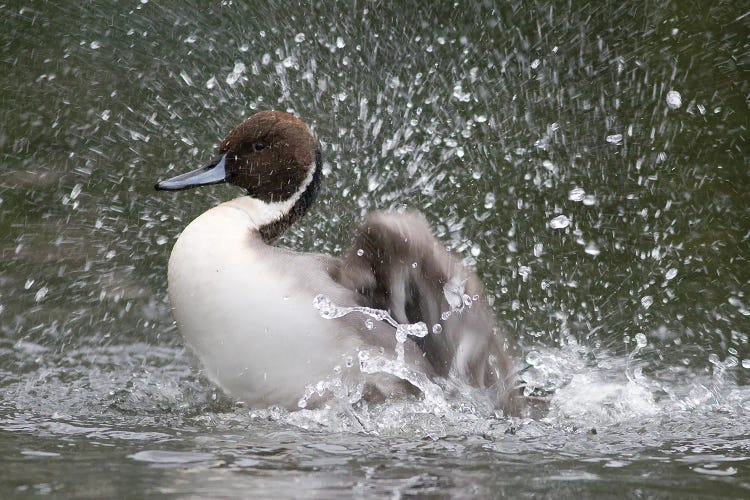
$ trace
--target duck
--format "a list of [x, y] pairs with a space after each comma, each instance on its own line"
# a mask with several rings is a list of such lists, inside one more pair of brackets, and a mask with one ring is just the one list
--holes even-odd
[[[282, 111], [259, 111], [235, 126], [220, 144], [217, 155], [205, 166], [155, 184], [158, 191], [180, 191], [213, 184], [231, 184], [244, 190], [242, 195], [210, 208], [187, 225], [176, 240], [168, 262], [168, 294], [177, 327], [190, 349], [196, 354], [208, 379], [230, 396], [253, 408], [279, 407], [294, 410], [306, 406], [313, 386], [320, 402], [330, 398], [319, 384], [337, 378], [357, 381], [357, 397], [370, 401], [417, 396], [424, 390], [415, 377], [399, 377], [394, 365], [431, 381], [453, 381], [455, 386], [483, 389], [497, 409], [512, 415], [519, 410], [513, 361], [504, 332], [497, 328], [480, 279], [435, 237], [425, 216], [417, 210], [371, 211], [354, 232], [351, 248], [339, 256], [297, 251], [274, 244], [287, 229], [301, 219], [316, 200], [324, 176], [321, 146], [310, 128], [301, 119]], [[361, 369], [365, 360], [370, 360], [369, 369]], [[401, 325], [419, 326], [409, 330]]]

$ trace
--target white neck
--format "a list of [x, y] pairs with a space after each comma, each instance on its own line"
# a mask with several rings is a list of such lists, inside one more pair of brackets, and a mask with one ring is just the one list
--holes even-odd
[[289, 213], [310, 184], [314, 176], [316, 165], [314, 163], [308, 166], [308, 174], [301, 184], [299, 188], [292, 196], [285, 200], [277, 202], [267, 202], [248, 196], [243, 196], [225, 203], [224, 205], [232, 206], [241, 210], [247, 214], [251, 221], [251, 229], [259, 230], [260, 228], [279, 220]]

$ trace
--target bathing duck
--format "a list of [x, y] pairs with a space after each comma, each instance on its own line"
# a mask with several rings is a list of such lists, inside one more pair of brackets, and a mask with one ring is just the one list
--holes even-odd
[[[303, 216], [316, 199], [323, 176], [320, 146], [308, 126], [291, 114], [264, 110], [239, 123], [221, 143], [216, 157], [207, 166], [156, 184], [158, 190], [175, 191], [224, 182], [241, 187], [246, 194], [209, 209], [189, 224], [176, 241], [168, 263], [168, 292], [178, 329], [202, 363], [207, 377], [231, 396], [255, 408], [276, 405], [292, 409], [299, 408], [301, 397], [319, 382], [336, 377], [359, 377], [362, 397], [373, 400], [419, 393], [415, 384], [376, 368], [360, 374], [361, 360], [377, 358], [400, 365], [427, 378], [486, 389], [497, 409], [515, 412], [513, 365], [504, 347], [505, 339], [495, 325], [479, 280], [435, 239], [424, 216], [416, 211], [370, 213], [355, 232], [351, 249], [340, 257], [294, 251], [273, 245], [274, 241]], [[420, 334], [397, 339], [398, 324], [420, 324]], [[349, 309], [349, 314], [324, 314], [315, 304]]]

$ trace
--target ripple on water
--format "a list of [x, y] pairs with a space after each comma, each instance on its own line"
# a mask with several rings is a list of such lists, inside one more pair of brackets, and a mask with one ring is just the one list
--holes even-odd
[[216, 458], [213, 454], [196, 452], [182, 451], [148, 450], [144, 450], [127, 456], [132, 460], [157, 464], [175, 464], [175, 465], [214, 461]]

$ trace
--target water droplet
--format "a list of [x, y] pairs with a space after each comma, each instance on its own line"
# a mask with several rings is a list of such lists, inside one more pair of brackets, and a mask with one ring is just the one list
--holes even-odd
[[750, 369], [750, 359], [743, 359], [741, 363], [742, 367], [746, 369]]
[[235, 84], [240, 79], [241, 75], [245, 72], [246, 68], [245, 64], [240, 61], [236, 62], [232, 71], [226, 78], [226, 83], [231, 86]]
[[323, 295], [317, 295], [313, 300], [313, 307], [319, 311], [320, 316], [326, 319], [333, 319], [341, 317], [345, 315], [347, 312], [337, 307], [330, 299]]
[[24, 289], [28, 290], [29, 289], [32, 287], [35, 281], [34, 279], [27, 279], [27, 280], [24, 285]]
[[364, 250], [360, 248], [356, 252], [357, 256], [361, 256], [360, 257], [364, 255]]
[[407, 335], [415, 337], [422, 338], [429, 334], [426, 324], [423, 322], [418, 322], [413, 324], [398, 324], [396, 331], [396, 338], [405, 340]]
[[464, 295], [465, 285], [464, 287], [465, 281], [453, 275], [443, 288], [443, 294], [451, 310], [458, 309], [462, 306], [462, 296]]
[[305, 41], [306, 37], [304, 33], [299, 33], [295, 35], [294, 40], [297, 43], [301, 43]]
[[601, 252], [597, 245], [593, 242], [589, 242], [586, 246], [584, 250], [586, 254], [594, 256], [598, 256]]
[[570, 219], [565, 215], [559, 215], [552, 219], [549, 223], [549, 227], [556, 230], [561, 229], [567, 228], [570, 224]]
[[369, 318], [365, 320], [365, 327], [369, 330], [370, 330], [374, 329], [375, 325], [372, 319]]
[[646, 335], [642, 333], [635, 334], [635, 338], [638, 348], [642, 348], [646, 346], [648, 342], [647, 339]]
[[539, 364], [540, 364], [541, 358], [540, 354], [536, 351], [530, 351], [526, 356], [526, 362], [531, 365], [535, 367]]
[[666, 102], [669, 108], [673, 109], [677, 109], [681, 107], [682, 103], [682, 98], [680, 93], [671, 89], [666, 96]]
[[481, 249], [479, 245], [478, 244], [474, 244], [471, 248], [471, 255], [475, 257], [479, 256], [481, 252]]
[[571, 189], [568, 194], [568, 199], [571, 201], [579, 202], [583, 201], [583, 200], [585, 196], [585, 191], [584, 189], [579, 187], [574, 187], [576, 188]]
[[344, 48], [346, 44], [345, 43], [343, 38], [341, 37], [337, 37], [336, 42], [336, 47], [340, 49], [340, 48]]
[[367, 207], [368, 205], [368, 194], [364, 193], [358, 197], [357, 202], [358, 207], [363, 209]]
[[35, 302], [39, 302], [45, 298], [48, 292], [48, 288], [46, 287], [41, 287], [37, 292], [35, 295]]
[[585, 196], [583, 200], [583, 204], [586, 206], [592, 206], [596, 204], [596, 199], [594, 195], [589, 194]]
[[461, 83], [454, 86], [452, 97], [462, 102], [469, 102], [471, 99], [471, 93], [463, 91]]
[[528, 278], [531, 273], [531, 268], [527, 266], [521, 265], [518, 269], [518, 273], [522, 278], [523, 281], [526, 282]]
[[433, 325], [432, 329], [432, 333], [435, 334], [439, 334], [442, 332], [443, 328], [441, 324], [437, 323]]
[[495, 201], [496, 201], [494, 193], [487, 193], [485, 196], [484, 202], [484, 206], [486, 209], [490, 209], [494, 207], [495, 205]]
[[100, 116], [103, 121], [108, 121], [111, 115], [111, 111], [108, 109], [102, 112]]
[[191, 86], [193, 85], [192, 79], [190, 77], [185, 71], [181, 71], [180, 74], [180, 76], [186, 84], [186, 85]]
[[622, 143], [623, 138], [622, 134], [612, 134], [614, 135], [610, 135], [606, 136], [606, 142], [610, 143], [611, 144], [618, 145]]
[[654, 301], [652, 296], [648, 295], [645, 296], [641, 298], [641, 303], [644, 308], [647, 309], [652, 305]]
[[91, 42], [90, 43], [90, 47], [92, 50], [96, 50], [100, 48], [101, 46], [101, 42], [97, 41], [93, 41]]
[[666, 272], [665, 277], [667, 280], [671, 280], [671, 279], [675, 278], [678, 273], [678, 270], [675, 268], [671, 268]]
[[74, 200], [79, 196], [82, 191], [83, 186], [79, 183], [77, 183], [73, 188], [70, 194], [70, 200]]

